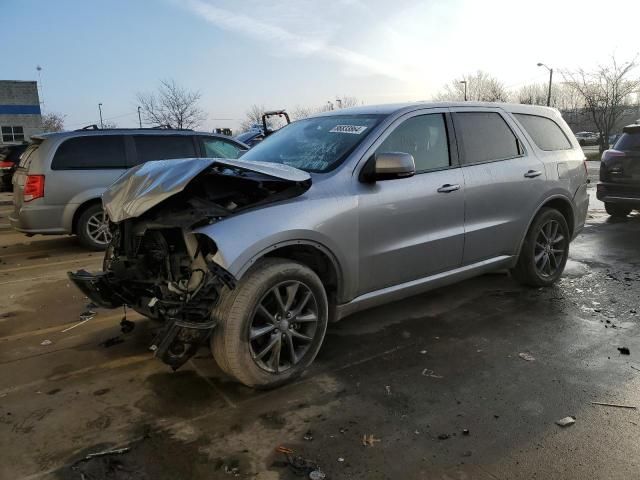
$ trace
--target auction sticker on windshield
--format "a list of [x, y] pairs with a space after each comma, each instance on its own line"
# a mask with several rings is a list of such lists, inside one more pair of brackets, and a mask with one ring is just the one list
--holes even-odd
[[365, 131], [368, 128], [366, 126], [352, 125], [337, 125], [328, 132], [333, 133], [341, 133], [356, 134], [358, 135]]

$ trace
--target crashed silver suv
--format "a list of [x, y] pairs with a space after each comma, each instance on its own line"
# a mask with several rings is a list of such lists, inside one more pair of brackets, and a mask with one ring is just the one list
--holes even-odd
[[500, 104], [420, 104], [351, 108], [297, 121], [273, 134], [237, 160], [211, 158], [148, 162], [129, 170], [102, 196], [114, 238], [106, 254], [103, 273], [79, 271], [69, 276], [94, 302], [106, 307], [128, 306], [164, 324], [152, 346], [156, 356], [176, 369], [208, 340], [217, 363], [228, 375], [251, 387], [273, 387], [297, 377], [313, 360], [321, 347], [328, 323], [360, 310], [499, 269], [510, 269], [514, 278], [530, 286], [550, 286], [563, 274], [570, 242], [584, 226], [588, 203], [586, 166], [580, 146], [556, 109]]

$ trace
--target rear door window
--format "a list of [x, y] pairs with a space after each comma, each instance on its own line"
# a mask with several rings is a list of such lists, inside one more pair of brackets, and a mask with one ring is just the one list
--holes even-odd
[[521, 155], [522, 151], [519, 141], [500, 114], [493, 112], [459, 112], [453, 114], [454, 123], [461, 156], [462, 164], [472, 164], [509, 159]]
[[97, 169], [127, 169], [126, 160], [124, 138], [122, 135], [105, 135], [103, 136], [89, 136], [72, 138], [64, 141], [58, 148], [53, 159], [51, 169], [56, 170]]
[[133, 137], [137, 153], [137, 159], [136, 164], [143, 163], [147, 161], [183, 158], [189, 158], [198, 157], [192, 136], [186, 135], [134, 135]]
[[237, 159], [243, 150], [237, 145], [224, 139], [213, 137], [204, 137], [202, 138], [204, 149], [204, 153], [206, 157], [215, 158], [220, 158]]
[[519, 121], [538, 147], [542, 150], [546, 151], [565, 150], [573, 148], [570, 142], [558, 124], [552, 120], [548, 118], [536, 115], [524, 114], [514, 114], [514, 117]]

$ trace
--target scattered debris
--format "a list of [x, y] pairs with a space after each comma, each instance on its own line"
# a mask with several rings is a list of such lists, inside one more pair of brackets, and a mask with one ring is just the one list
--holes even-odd
[[390, 385], [386, 385], [385, 388], [387, 395], [391, 395], [392, 394], [391, 387]]
[[312, 441], [313, 439], [313, 434], [311, 430], [308, 430], [305, 434], [303, 438], [304, 440], [308, 441]]
[[381, 441], [380, 439], [375, 438], [373, 434], [364, 434], [362, 440], [362, 445], [364, 446], [368, 446], [372, 447], [377, 443]]
[[420, 354], [424, 354], [423, 355], [427, 353], [427, 350], [422, 350], [421, 349]]
[[628, 347], [618, 347], [618, 351], [623, 355], [630, 355], [630, 351]]
[[567, 416], [555, 422], [558, 425], [562, 427], [566, 427], [574, 424], [576, 420], [575, 417], [571, 416]]
[[123, 448], [108, 450], [92, 453], [85, 456], [81, 461], [85, 460], [84, 461], [99, 457], [110, 455], [119, 455], [130, 452], [130, 447], [123, 447]]
[[342, 457], [338, 457], [337, 461], [342, 463], [343, 462], [346, 460]]
[[132, 321], [127, 320], [123, 316], [123, 318], [120, 323], [121, 331], [123, 334], [127, 334], [133, 331], [135, 327], [135, 323]]
[[91, 310], [86, 310], [80, 314], [79, 318], [83, 321], [89, 320], [95, 317], [96, 313], [95, 311]]
[[117, 336], [109, 338], [108, 339], [98, 344], [101, 346], [105, 348], [109, 348], [113, 346], [124, 342], [124, 339], [120, 336]]
[[445, 433], [438, 435], [438, 439], [441, 440], [446, 440], [450, 438], [450, 435]]
[[51, 345], [53, 342], [51, 340], [45, 339], [46, 340], [42, 341], [40, 345], [45, 346]]
[[526, 361], [535, 361], [535, 357], [533, 357], [530, 353], [522, 352], [524, 353], [519, 353], [518, 357], [519, 356], [522, 359]]
[[422, 375], [425, 376], [433, 378], [440, 379], [444, 378], [443, 376], [437, 375], [433, 372], [435, 371], [426, 368], [422, 370]]
[[636, 406], [617, 404], [609, 403], [592, 401], [591, 404], [596, 405], [614, 407], [618, 408], [637, 409], [637, 407]]
[[65, 333], [81, 325], [82, 325], [92, 319], [94, 317], [89, 317], [91, 318], [87, 318], [69, 327], [61, 331], [61, 333]]
[[298, 476], [302, 476], [307, 475], [309, 479], [318, 480], [323, 480], [326, 476], [321, 470], [319, 466], [313, 462], [301, 456], [294, 456], [294, 450], [284, 446], [279, 446], [274, 450], [278, 453], [285, 455], [288, 467]]
[[463, 429], [462, 432], [462, 434], [466, 436], [470, 435], [470, 433], [469, 429]]

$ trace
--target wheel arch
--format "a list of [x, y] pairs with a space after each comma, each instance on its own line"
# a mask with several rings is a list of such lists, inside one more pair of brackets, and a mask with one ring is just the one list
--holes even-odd
[[74, 212], [72, 217], [71, 226], [71, 233], [77, 234], [77, 223], [79, 218], [86, 210], [94, 205], [101, 203], [101, 198], [97, 197], [99, 198], [94, 198], [87, 200], [83, 203], [78, 206]]
[[569, 198], [563, 195], [555, 195], [546, 199], [540, 204], [531, 217], [528, 222], [526, 228], [520, 238], [517, 254], [519, 255], [526, 236], [533, 222], [543, 208], [552, 208], [560, 212], [566, 220], [570, 233], [570, 237], [573, 237], [575, 226], [575, 218], [573, 205]]

